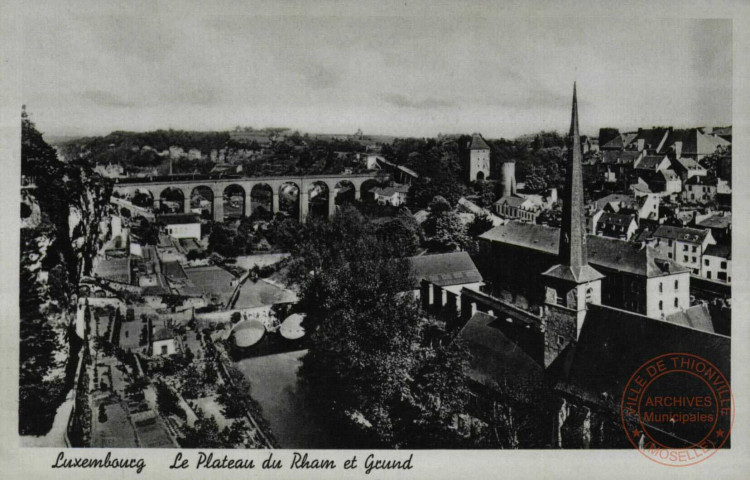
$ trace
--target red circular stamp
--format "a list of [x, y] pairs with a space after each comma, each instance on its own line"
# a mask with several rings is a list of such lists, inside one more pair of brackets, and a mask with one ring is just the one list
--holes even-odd
[[653, 358], [641, 366], [631, 377], [625, 387], [620, 408], [622, 425], [631, 444], [650, 460], [664, 465], [681, 467], [695, 464], [705, 460], [727, 445], [734, 418], [734, 399], [728, 380], [720, 370], [704, 358], [686, 353], [670, 353]]

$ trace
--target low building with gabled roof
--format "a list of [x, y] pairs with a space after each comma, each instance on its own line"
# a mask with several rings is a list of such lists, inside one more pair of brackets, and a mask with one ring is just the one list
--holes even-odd
[[683, 182], [685, 182], [694, 177], [704, 177], [708, 174], [707, 170], [696, 161], [688, 157], [681, 157], [671, 160], [671, 167], [680, 177]]
[[596, 217], [593, 227], [593, 233], [613, 238], [628, 240], [632, 238], [638, 228], [638, 224], [635, 215], [631, 214], [621, 214], [601, 211]]
[[483, 277], [467, 252], [453, 252], [449, 253], [415, 256], [408, 259], [413, 271], [414, 276], [417, 282], [416, 289], [421, 280], [426, 280], [432, 284], [446, 289], [455, 293], [459, 293], [463, 287], [478, 288], [483, 282]]
[[634, 166], [635, 171], [646, 175], [669, 169], [671, 164], [666, 154], [654, 154], [652, 155], [646, 155], [642, 156], [637, 160], [635, 161]]
[[722, 149], [726, 149], [731, 146], [731, 142], [719, 136], [706, 134], [702, 132], [697, 128], [691, 128], [682, 130], [677, 129], [672, 131], [666, 145], [667, 148], [671, 149], [677, 158], [690, 158], [697, 161]]
[[658, 193], [663, 196], [675, 196], [681, 192], [682, 188], [682, 182], [679, 176], [672, 169], [668, 169], [664, 170], [661, 170], [652, 175], [649, 182], [649, 186], [652, 191]]
[[410, 185], [394, 185], [392, 186], [373, 188], [372, 193], [376, 202], [381, 205], [388, 205], [397, 207], [406, 204], [408, 197], [408, 193], [410, 189]]

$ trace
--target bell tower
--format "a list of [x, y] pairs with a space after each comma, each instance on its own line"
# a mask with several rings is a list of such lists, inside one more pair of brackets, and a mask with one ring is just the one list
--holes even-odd
[[583, 183], [582, 172], [582, 155], [578, 119], [576, 85], [574, 84], [565, 192], [563, 200], [563, 213], [558, 256], [559, 263], [543, 273], [545, 313], [545, 364], [549, 364], [570, 342], [578, 338], [585, 316], [587, 303], [601, 304], [601, 280], [604, 276], [588, 264], [587, 257]]

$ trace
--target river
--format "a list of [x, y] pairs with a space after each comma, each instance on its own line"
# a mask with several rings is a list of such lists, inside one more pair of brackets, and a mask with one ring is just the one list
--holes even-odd
[[300, 448], [317, 449], [334, 447], [333, 438], [321, 423], [319, 419], [311, 414], [303, 394], [297, 387], [297, 371], [307, 350], [297, 351], [244, 359], [235, 363], [236, 367], [240, 369], [251, 384], [253, 398], [261, 405], [264, 417], [270, 425], [274, 436], [282, 448]]

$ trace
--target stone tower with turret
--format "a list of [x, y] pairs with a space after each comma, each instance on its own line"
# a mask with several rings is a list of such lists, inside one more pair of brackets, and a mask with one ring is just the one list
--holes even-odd
[[484, 180], [489, 178], [490, 174], [490, 160], [491, 158], [489, 146], [479, 133], [472, 134], [472, 140], [469, 146], [470, 153], [469, 158], [469, 167], [468, 169], [469, 181]]
[[588, 264], [586, 241], [587, 235], [585, 226], [584, 199], [582, 172], [582, 151], [579, 132], [576, 87], [574, 83], [565, 193], [563, 200], [563, 213], [558, 256], [559, 263], [543, 273], [545, 314], [545, 365], [549, 365], [569, 343], [576, 340], [581, 329], [586, 313], [587, 303], [601, 304], [601, 281], [604, 276]]

